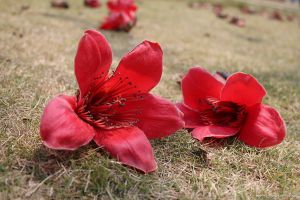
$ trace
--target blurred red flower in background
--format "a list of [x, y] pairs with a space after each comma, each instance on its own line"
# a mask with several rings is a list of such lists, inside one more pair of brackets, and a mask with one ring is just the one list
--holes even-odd
[[135, 4], [133, 0], [109, 0], [107, 3], [107, 5], [110, 10], [110, 11], [119, 12], [135, 12], [137, 10], [137, 6]]
[[112, 53], [111, 48], [103, 35], [98, 32], [89, 29], [82, 38], [79, 44], [77, 54], [75, 60], [75, 73], [79, 88], [77, 96], [60, 95], [51, 100], [45, 108], [41, 121], [40, 132], [43, 141], [46, 146], [53, 149], [70, 150], [74, 150], [82, 146], [87, 144], [92, 140], [101, 147], [102, 147], [122, 163], [136, 168], [144, 172], [150, 172], [156, 170], [157, 166], [149, 139], [165, 137], [173, 133], [183, 126], [182, 114], [172, 102], [152, 95], [148, 92], [157, 85], [160, 80], [162, 73], [162, 58], [163, 54], [159, 44], [145, 41], [137, 46], [133, 50], [123, 57], [115, 71], [110, 77], [108, 74], [112, 59]]
[[205, 70], [199, 67], [196, 67], [189, 70], [188, 74], [183, 78], [182, 83], [183, 103], [177, 105], [184, 114], [185, 128], [193, 128], [192, 136], [201, 141], [205, 138], [209, 137], [218, 138], [224, 138], [234, 136], [248, 145], [261, 148], [272, 146], [281, 143], [285, 136], [286, 129], [285, 124], [279, 113], [272, 107], [262, 104], [262, 100], [266, 93], [264, 87], [252, 76], [241, 72], [231, 75], [226, 81], [223, 79], [218, 79]]
[[281, 13], [278, 11], [274, 11], [270, 14], [270, 18], [275, 20], [282, 21], [283, 21], [283, 17]]
[[122, 30], [127, 32], [130, 31], [133, 26], [135, 26], [137, 19], [136, 15], [137, 7], [134, 3], [134, 1], [132, 0], [111, 0], [107, 2], [107, 6], [109, 10], [109, 14], [106, 18], [105, 20], [100, 27], [100, 29], [109, 30]]
[[101, 4], [99, 0], [84, 0], [85, 7], [86, 6], [93, 8], [96, 8], [101, 6]]
[[235, 16], [234, 16], [230, 19], [229, 23], [239, 27], [245, 27], [245, 20]]

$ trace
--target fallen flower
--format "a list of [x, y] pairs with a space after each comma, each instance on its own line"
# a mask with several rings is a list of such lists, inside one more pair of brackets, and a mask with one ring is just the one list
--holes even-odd
[[137, 21], [136, 13], [137, 9], [137, 6], [135, 5], [133, 0], [111, 0], [107, 2], [107, 5], [110, 11], [108, 17], [106, 17], [104, 21], [100, 27], [100, 29], [107, 30], [111, 30], [124, 31], [128, 32], [132, 29], [131, 28], [135, 26]]
[[225, 19], [228, 17], [228, 14], [224, 14], [223, 11], [223, 6], [220, 4], [215, 4], [213, 7], [213, 11], [218, 18]]
[[283, 21], [283, 17], [280, 12], [276, 11], [273, 11], [270, 16], [270, 18], [274, 20]]
[[79, 88], [78, 94], [74, 96], [60, 95], [51, 100], [45, 108], [41, 119], [40, 132], [43, 141], [46, 146], [53, 149], [68, 150], [75, 150], [93, 140], [98, 146], [102, 147], [123, 164], [134, 167], [146, 173], [157, 169], [157, 165], [155, 161], [152, 148], [149, 139], [165, 137], [173, 133], [183, 126], [182, 113], [169, 101], [151, 94], [148, 92], [157, 85], [161, 78], [162, 72], [162, 58], [163, 54], [159, 44], [145, 41], [137, 46], [133, 50], [123, 57], [118, 66], [111, 76], [107, 75], [112, 62], [112, 52], [110, 46], [102, 34], [93, 30], [88, 30], [80, 41], [75, 59], [75, 73]]
[[213, 5], [213, 11], [215, 14], [220, 13], [223, 11], [223, 5], [218, 3], [217, 3]]
[[201, 141], [208, 137], [219, 138], [224, 138], [234, 136], [248, 145], [260, 148], [269, 147], [281, 143], [285, 136], [286, 129], [285, 124], [279, 113], [273, 108], [267, 105], [262, 104], [262, 100], [266, 93], [264, 87], [251, 75], [239, 72], [231, 75], [225, 82], [221, 82], [203, 68], [196, 67], [189, 70], [188, 74], [183, 78], [182, 83], [183, 102], [177, 105], [180, 110], [184, 113], [185, 128], [193, 128], [192, 133], [193, 137]]
[[105, 30], [112, 30], [129, 32], [135, 25], [136, 23], [136, 17], [132, 18], [127, 14], [124, 12], [112, 12], [105, 20], [100, 27], [100, 29]]
[[93, 8], [97, 8], [101, 6], [101, 2], [100, 4], [99, 0], [84, 0], [84, 4], [85, 6]]
[[57, 8], [68, 9], [69, 7], [68, 1], [67, 3], [65, 0], [52, 0], [51, 5], [53, 7]]
[[137, 11], [137, 7], [134, 2], [133, 0], [109, 0], [107, 3], [107, 5], [110, 11], [113, 12], [135, 12]]
[[239, 27], [245, 27], [245, 20], [238, 17], [235, 17], [235, 16], [231, 18], [229, 22], [231, 24], [235, 25]]

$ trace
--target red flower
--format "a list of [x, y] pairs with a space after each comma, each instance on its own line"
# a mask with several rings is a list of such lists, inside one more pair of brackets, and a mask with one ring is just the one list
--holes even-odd
[[132, 18], [127, 14], [124, 12], [112, 12], [105, 20], [101, 26], [100, 25], [100, 29], [107, 30], [115, 30], [119, 31], [123, 30], [124, 31], [129, 32], [134, 25], [135, 27], [136, 21], [136, 17]]
[[270, 16], [270, 18], [275, 20], [282, 21], [283, 21], [283, 18], [282, 14], [278, 11], [273, 11]]
[[233, 16], [230, 20], [229, 23], [235, 25], [239, 27], [245, 27], [245, 20], [238, 17]]
[[280, 115], [275, 109], [269, 106], [262, 104], [262, 99], [267, 94], [262, 85], [252, 76], [244, 73], [236, 73], [228, 77], [226, 82], [216, 78], [202, 68], [196, 67], [191, 69], [182, 81], [183, 103], [177, 105], [184, 114], [185, 128], [194, 128], [192, 132], [193, 137], [201, 141], [206, 137], [223, 138], [234, 136], [248, 145], [262, 148], [272, 146], [278, 144], [284, 139], [286, 130], [285, 124]]
[[218, 3], [216, 4], [214, 4], [213, 7], [213, 11], [216, 15], [222, 13], [223, 9], [223, 5], [222, 5]]
[[136, 15], [137, 7], [132, 0], [116, 0], [112, 1], [112, 0], [107, 3], [107, 5], [109, 9], [110, 10], [109, 15], [105, 20], [100, 27], [100, 29], [107, 30], [122, 30], [127, 32], [130, 31], [133, 26], [135, 26], [137, 20]]
[[93, 8], [96, 8], [101, 6], [101, 2], [100, 4], [99, 0], [84, 0], [85, 7], [86, 6]]
[[136, 12], [137, 10], [137, 6], [135, 5], [133, 0], [109, 0], [107, 3], [107, 5], [110, 11], [113, 12]]
[[51, 2], [51, 6], [56, 8], [67, 9], [69, 8], [69, 6], [68, 2], [67, 2], [63, 0], [52, 0]]
[[159, 44], [145, 41], [139, 45], [123, 57], [116, 70], [110, 77], [108, 73], [112, 60], [112, 52], [110, 46], [102, 34], [92, 30], [88, 30], [82, 38], [80, 42], [75, 60], [75, 73], [79, 87], [79, 91], [77, 96], [60, 95], [51, 100], [45, 108], [41, 121], [40, 133], [45, 145], [49, 148], [67, 150], [74, 150], [82, 146], [87, 144], [92, 140], [124, 164], [134, 167], [145, 172], [150, 172], [156, 170], [157, 166], [154, 157], [151, 145], [148, 139], [165, 137], [173, 133], [180, 128], [183, 127], [182, 114], [171, 102], [159, 97], [149, 94], [149, 91], [156, 86], [161, 77], [162, 71], [162, 51]]

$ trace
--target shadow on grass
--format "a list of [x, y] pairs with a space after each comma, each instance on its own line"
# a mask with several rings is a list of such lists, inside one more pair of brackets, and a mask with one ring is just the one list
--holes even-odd
[[179, 131], [179, 133], [174, 134], [167, 138], [159, 140], [155, 140], [151, 143], [153, 143], [153, 147], [156, 151], [156, 157], [160, 158], [160, 162], [166, 163], [170, 163], [175, 166], [180, 164], [185, 165], [195, 166], [201, 168], [201, 169], [206, 168], [214, 168], [211, 165], [211, 160], [210, 155], [212, 150], [219, 149], [228, 148], [228, 146], [234, 146], [236, 140], [234, 138], [222, 139], [214, 139], [210, 138], [201, 143], [197, 140], [192, 138], [190, 134], [185, 131]]
[[92, 143], [88, 145], [83, 147], [82, 147], [77, 150], [73, 151], [53, 150], [48, 148], [43, 145], [40, 145], [39, 148], [35, 149], [33, 153], [32, 154], [32, 158], [26, 166], [26, 171], [31, 174], [38, 180], [40, 181], [44, 179], [48, 176], [54, 174], [63, 168], [67, 168], [71, 167], [72, 163], [77, 160], [80, 159], [84, 158], [88, 154], [88, 150], [92, 149], [98, 152], [102, 155], [102, 150], [97, 149], [97, 148], [96, 144]]
[[[83, 170], [88, 171], [103, 167], [106, 170], [117, 171], [121, 173], [129, 174], [144, 175], [142, 172], [124, 165], [116, 164], [117, 161], [113, 158], [109, 156], [109, 154], [99, 147], [92, 141], [90, 144], [82, 147], [74, 151], [53, 150], [41, 145], [32, 153], [30, 159], [26, 159], [25, 168], [26, 173], [32, 175], [36, 180], [41, 181], [47, 177], [55, 174], [61, 170]], [[158, 140], [153, 140], [152, 143], [153, 149], [157, 151], [155, 156], [163, 162], [180, 163], [185, 163], [189, 162], [194, 163], [202, 167], [210, 167], [208, 152], [203, 147], [199, 142], [195, 141], [191, 143], [185, 140], [190, 138], [186, 136], [182, 138], [179, 134], [176, 136], [174, 135], [169, 138]], [[216, 142], [205, 143], [206, 147], [210, 145], [210, 148], [222, 148], [223, 141], [214, 141]], [[151, 174], [148, 174], [154, 178], [156, 177]]]
[[[143, 191], [142, 196], [145, 193], [151, 193], [150, 185], [158, 178], [155, 174], [143, 174], [131, 168], [116, 163], [115, 159], [109, 157], [109, 155], [92, 142], [92, 143], [81, 148], [75, 151], [60, 151], [48, 149], [42, 145], [33, 152], [32, 159], [28, 159], [26, 165], [26, 173], [31, 175], [33, 179], [39, 182], [48, 181], [44, 184], [49, 188], [54, 186], [57, 193], [69, 191], [79, 197], [83, 194], [89, 194], [109, 196], [113, 195], [114, 197], [122, 198], [137, 190]], [[65, 196], [69, 196], [69, 194], [62, 194]]]

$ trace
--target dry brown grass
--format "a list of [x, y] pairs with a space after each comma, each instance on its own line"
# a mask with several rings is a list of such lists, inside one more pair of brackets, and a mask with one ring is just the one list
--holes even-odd
[[[143, 175], [116, 162], [105, 153], [92, 144], [75, 152], [63, 152], [46, 149], [42, 144], [39, 135], [39, 122], [41, 113], [46, 102], [58, 93], [73, 94], [77, 88], [73, 72], [73, 61], [78, 41], [85, 29], [97, 27], [100, 20], [106, 13], [105, 7], [95, 10], [83, 8], [80, 1], [71, 1], [71, 9], [63, 11], [51, 9], [47, 1], [33, 0], [8, 1], [0, 0], [0, 146], [0, 199], [72, 199], [76, 198], [89, 199], [116, 199], [120, 198], [133, 199], [300, 199], [300, 193], [300, 139], [299, 135], [300, 125], [299, 83], [300, 79], [300, 31], [299, 22], [282, 22], [272, 21], [261, 16], [242, 16], [247, 22], [246, 28], [238, 28], [216, 18], [210, 10], [197, 10], [188, 8], [187, 1], [139, 0], [138, 25], [129, 33], [104, 32], [114, 50], [114, 67], [125, 53], [144, 39], [158, 41], [164, 49], [164, 74], [161, 83], [153, 92], [178, 102], [181, 97], [180, 90], [176, 82], [180, 74], [186, 72], [190, 66], [201, 65], [212, 71], [221, 70], [230, 72], [243, 71], [254, 74], [265, 86], [269, 93], [265, 101], [278, 109], [286, 120], [288, 131], [287, 137], [282, 144], [274, 148], [262, 150], [250, 148], [237, 141], [227, 140], [225, 147], [213, 148], [202, 145], [195, 141], [183, 130], [168, 138], [161, 140], [152, 141], [159, 167], [156, 173]], [[239, 11], [233, 8], [227, 8], [226, 13], [240, 15]], [[20, 8], [29, 5], [29, 10]]]

